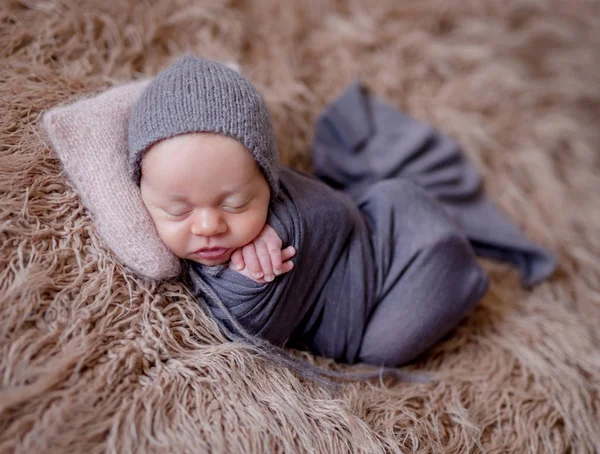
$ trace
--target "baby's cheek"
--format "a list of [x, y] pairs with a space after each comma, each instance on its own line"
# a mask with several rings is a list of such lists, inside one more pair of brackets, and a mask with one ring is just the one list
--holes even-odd
[[240, 243], [247, 244], [256, 238], [265, 225], [266, 217], [260, 213], [248, 213], [236, 221], [235, 226], [237, 232], [236, 235]]
[[163, 222], [158, 222], [156, 225], [159, 236], [169, 249], [176, 254], [182, 252], [178, 250], [181, 249], [185, 240], [185, 227], [183, 223]]

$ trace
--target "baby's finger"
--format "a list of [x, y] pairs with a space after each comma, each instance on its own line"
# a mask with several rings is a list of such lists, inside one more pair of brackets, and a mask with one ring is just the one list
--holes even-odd
[[293, 246], [289, 246], [281, 251], [282, 259], [284, 262], [290, 259], [296, 255], [296, 250]]
[[284, 274], [292, 270], [294, 266], [293, 262], [288, 260], [282, 264], [282, 274]]
[[254, 243], [250, 243], [242, 248], [243, 257], [246, 267], [250, 272], [253, 278], [258, 279], [263, 277], [263, 273], [261, 269], [261, 265], [258, 258]]
[[275, 276], [281, 274], [282, 270], [282, 260], [283, 262], [281, 246], [277, 246], [275, 243], [271, 245], [267, 245], [268, 252], [270, 256], [271, 265]]
[[230, 258], [231, 263], [230, 268], [232, 268], [237, 271], [241, 271], [245, 266], [243, 257], [242, 250], [238, 248], [232, 254]]
[[254, 246], [255, 244], [256, 253], [262, 269], [264, 276], [265, 281], [270, 282], [274, 279], [273, 265], [271, 261], [271, 255], [266, 243], [263, 241], [255, 241]]
[[263, 284], [266, 282], [263, 277], [259, 278], [255, 278], [249, 271], [248, 268], [246, 268], [239, 273], [254, 281], [258, 283]]

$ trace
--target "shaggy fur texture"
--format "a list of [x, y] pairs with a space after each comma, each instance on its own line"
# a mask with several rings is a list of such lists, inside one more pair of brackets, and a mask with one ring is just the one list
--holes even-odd
[[[600, 342], [597, 331], [600, 314], [600, 206], [600, 127], [600, 4], [592, 1], [483, 0], [445, 1], [225, 1], [169, 0], [157, 1], [5, 0], [0, 7], [0, 287], [0, 452], [46, 452], [367, 452], [560, 452], [591, 453], [600, 450]], [[552, 280], [530, 292], [520, 289], [517, 274], [506, 266], [484, 263], [492, 278], [491, 292], [462, 325], [418, 362], [418, 368], [436, 372], [443, 380], [436, 384], [406, 384], [390, 381], [347, 384], [335, 395], [257, 357], [246, 347], [227, 343], [179, 283], [146, 283], [125, 270], [101, 241], [82, 203], [63, 175], [57, 158], [38, 131], [41, 111], [125, 81], [152, 75], [184, 52], [239, 62], [266, 98], [273, 115], [283, 163], [310, 170], [309, 144], [316, 114], [358, 75], [378, 94], [414, 116], [444, 129], [459, 142], [485, 175], [487, 192], [530, 237], [558, 253], [561, 268]], [[304, 354], [310, 360], [335, 368], [342, 367]]]

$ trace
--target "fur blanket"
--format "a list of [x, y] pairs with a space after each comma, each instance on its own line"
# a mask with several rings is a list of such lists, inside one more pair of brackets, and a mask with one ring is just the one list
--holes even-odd
[[[79, 0], [45, 1], [7, 0], [0, 5], [0, 98], [3, 110], [0, 120], [0, 453], [133, 452], [434, 452], [597, 452], [600, 448], [600, 340], [596, 332], [600, 315], [600, 209], [596, 198], [600, 191], [600, 129], [600, 3], [588, 1], [569, 2], [533, 0], [489, 1], [320, 1], [316, 2], [163, 0], [151, 2]], [[560, 268], [553, 278], [530, 291], [520, 288], [517, 272], [507, 266], [482, 262], [492, 279], [491, 290], [472, 315], [415, 365], [418, 369], [433, 371], [443, 379], [437, 384], [411, 384], [392, 381], [344, 384], [336, 394], [265, 361], [243, 346], [224, 342], [215, 324], [193, 302], [181, 283], [147, 283], [126, 270], [100, 240], [90, 217], [63, 174], [58, 159], [40, 132], [39, 117], [44, 110], [125, 81], [151, 76], [185, 52], [239, 63], [265, 96], [274, 118], [283, 163], [305, 170], [312, 168], [308, 152], [317, 113], [356, 77], [396, 107], [451, 134], [484, 174], [487, 193], [531, 239], [557, 252]], [[360, 370], [303, 354], [308, 360], [336, 369]]]

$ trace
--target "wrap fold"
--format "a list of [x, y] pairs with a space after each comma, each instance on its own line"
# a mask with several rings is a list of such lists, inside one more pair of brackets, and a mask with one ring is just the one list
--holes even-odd
[[530, 287], [549, 277], [557, 267], [554, 255], [526, 239], [516, 226], [489, 201], [484, 192], [481, 178], [456, 143], [437, 129], [409, 117], [370, 94], [358, 83], [354, 83], [322, 113], [317, 122], [312, 150], [314, 158], [314, 173], [330, 186], [356, 196], [377, 181], [402, 178], [414, 183], [436, 198], [467, 235], [477, 255], [509, 263], [518, 268], [523, 286]]

